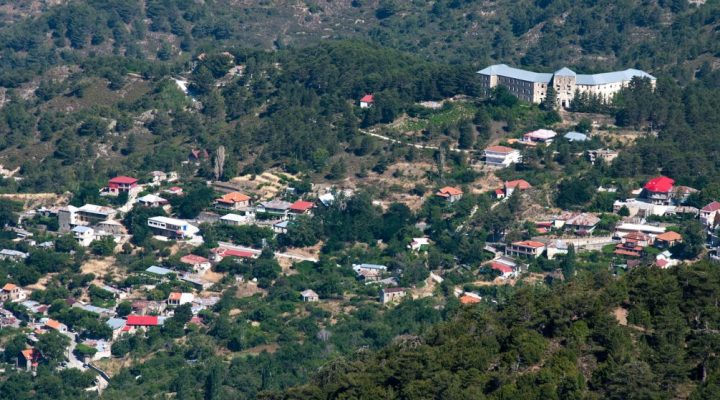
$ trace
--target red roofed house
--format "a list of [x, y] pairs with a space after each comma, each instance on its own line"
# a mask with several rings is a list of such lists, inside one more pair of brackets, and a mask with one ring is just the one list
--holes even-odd
[[192, 149], [188, 157], [188, 161], [195, 163], [198, 163], [203, 160], [209, 160], [210, 156], [207, 150], [203, 149]]
[[232, 192], [226, 194], [219, 198], [215, 200], [215, 205], [217, 208], [229, 210], [239, 210], [250, 206], [250, 202], [251, 198], [248, 196], [239, 192]]
[[63, 324], [58, 321], [51, 319], [47, 319], [47, 321], [43, 324], [47, 327], [59, 332], [67, 332], [67, 326]]
[[520, 180], [507, 181], [504, 183], [504, 187], [495, 191], [495, 193], [497, 198], [509, 197], [516, 189], [520, 191], [528, 190], [528, 189], [532, 188], [532, 185], [523, 179], [518, 179]]
[[448, 202], [452, 203], [457, 201], [462, 198], [463, 193], [460, 189], [453, 187], [442, 187], [436, 194], [436, 196], [443, 198]]
[[143, 327], [158, 326], [160, 325], [158, 316], [133, 315], [127, 316], [126, 327]]
[[643, 197], [649, 202], [654, 204], [669, 205], [672, 199], [674, 180], [667, 177], [661, 176], [652, 179], [645, 184], [643, 188]]
[[306, 215], [310, 214], [313, 207], [315, 203], [301, 200], [298, 200], [292, 204], [289, 208], [290, 213], [297, 215], [302, 215], [302, 214]]
[[211, 250], [212, 255], [211, 257], [213, 262], [219, 263], [221, 261], [226, 257], [234, 257], [244, 259], [251, 259], [259, 257], [257, 254], [249, 251], [238, 250], [226, 248], [219, 247]]
[[18, 360], [18, 367], [22, 369], [24, 368], [28, 372], [36, 368], [41, 357], [41, 352], [33, 348], [21, 350]]
[[195, 296], [191, 293], [171, 292], [168, 297], [167, 304], [171, 306], [177, 306], [185, 304], [190, 303], [194, 300]]
[[678, 243], [681, 243], [683, 238], [679, 233], [672, 231], [666, 231], [666, 232], [656, 236], [654, 244], [657, 247], [665, 248], [669, 248], [673, 246]]
[[108, 192], [115, 194], [118, 194], [122, 192], [128, 192], [132, 189], [136, 187], [138, 181], [136, 178], [125, 176], [119, 176], [109, 180], [108, 187]]
[[17, 285], [10, 283], [6, 283], [0, 290], [0, 301], [4, 302], [6, 301], [10, 301], [12, 302], [24, 300], [27, 297], [25, 291]]
[[500, 262], [496, 262], [494, 261], [489, 264], [489, 267], [493, 270], [499, 271], [501, 275], [499, 276], [503, 279], [513, 278], [517, 276], [517, 272], [510, 266]]
[[720, 202], [713, 201], [701, 209], [699, 214], [701, 223], [706, 226], [713, 226], [716, 216], [720, 210]]
[[652, 244], [652, 238], [648, 235], [638, 231], [639, 232], [632, 232], [626, 235], [622, 239], [622, 243], [617, 244], [614, 254], [623, 256], [634, 257], [640, 257], [643, 253], [645, 247]]
[[541, 256], [545, 249], [545, 244], [541, 242], [534, 241], [528, 240], [530, 241], [523, 241], [515, 242], [507, 246], [506, 245], [505, 254], [511, 256], [532, 257], [535, 258]]
[[210, 269], [211, 265], [209, 260], [207, 258], [199, 256], [193, 254], [189, 254], [182, 257], [180, 260], [181, 263], [192, 266], [194, 271], [200, 273], [204, 272]]
[[484, 150], [485, 161], [487, 165], [491, 166], [506, 167], [514, 163], [519, 163], [521, 156], [519, 150], [504, 146], [490, 146]]
[[476, 304], [480, 303], [482, 299], [480, 296], [473, 293], [465, 293], [459, 297], [459, 300], [461, 304], [466, 305], [472, 304]]
[[374, 96], [371, 94], [367, 94], [361, 98], [359, 102], [360, 108], [368, 108], [372, 106], [374, 102]]

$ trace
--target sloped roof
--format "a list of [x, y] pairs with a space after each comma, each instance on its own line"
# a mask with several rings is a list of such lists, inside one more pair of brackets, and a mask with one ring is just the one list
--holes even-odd
[[360, 99], [361, 102], [370, 103], [374, 102], [374, 97], [372, 94], [368, 94], [364, 96]]
[[666, 232], [656, 236], [656, 240], [659, 240], [669, 242], [675, 241], [682, 240], [682, 236], [678, 233], [673, 231], [668, 231]]
[[2, 290], [8, 292], [9, 292], [17, 288], [18, 287], [14, 284], [10, 283], [6, 283], [3, 287]]
[[303, 212], [308, 210], [314, 207], [314, 203], [307, 201], [299, 200], [295, 202], [288, 208], [293, 211]]
[[487, 75], [498, 75], [520, 80], [538, 83], [549, 83], [553, 75], [552, 73], [538, 73], [521, 69], [510, 67], [505, 64], [498, 64], [496, 65], [492, 65], [479, 71], [478, 74]]
[[510, 273], [514, 270], [509, 266], [501, 263], [496, 262], [492, 262], [491, 264], [490, 262], [490, 268], [494, 270], [496, 270], [504, 274], [505, 273]]
[[524, 241], [514, 242], [513, 245], [528, 247], [537, 248], [543, 247], [546, 245], [545, 244], [541, 242], [528, 240], [529, 241]]
[[617, 71], [590, 75], [578, 74], [576, 77], [576, 84], [583, 85], [599, 85], [613, 83], [618, 83], [632, 80], [633, 77], [647, 78], [651, 80], [656, 80], [655, 77], [643, 71], [635, 69], [628, 69], [621, 71]]
[[453, 187], [451, 187], [447, 186], [449, 187], [444, 187], [440, 189], [437, 193], [437, 195], [445, 197], [450, 196], [455, 196], [463, 194], [463, 193], [460, 189]]
[[567, 133], [564, 136], [564, 138], [570, 141], [585, 141], [589, 138], [588, 137], [587, 135], [579, 132], [572, 131]]
[[720, 202], [714, 201], [710, 203], [702, 208], [701, 211], [708, 212], [712, 212], [720, 210]]
[[315, 292], [311, 289], [307, 289], [303, 291], [302, 290], [301, 295], [304, 297], [316, 297], [318, 296], [316, 292]]
[[132, 184], [137, 183], [138, 179], [132, 177], [126, 176], [119, 176], [109, 180], [109, 183], [122, 184]]
[[509, 181], [505, 182], [505, 188], [511, 188], [515, 189], [524, 190], [531, 188], [532, 188], [532, 185], [526, 181], [522, 179], [517, 180]]
[[652, 179], [645, 184], [644, 189], [645, 189], [651, 192], [660, 193], [665, 193], [670, 192], [675, 182], [673, 179], [664, 176], [660, 176]]
[[224, 195], [220, 198], [216, 200], [224, 203], [231, 203], [245, 202], [250, 200], [251, 198], [248, 196], [242, 193], [238, 192], [232, 192]]
[[506, 146], [497, 145], [495, 146], [491, 146], [485, 149], [486, 153], [487, 152], [506, 153], [504, 154], [510, 153], [517, 150]]
[[207, 258], [192, 254], [188, 254], [190, 255], [183, 256], [180, 260], [182, 263], [189, 264], [197, 264], [210, 262]]
[[573, 71], [566, 67], [564, 67], [554, 72], [554, 75], [557, 76], [576, 76], [577, 74]]

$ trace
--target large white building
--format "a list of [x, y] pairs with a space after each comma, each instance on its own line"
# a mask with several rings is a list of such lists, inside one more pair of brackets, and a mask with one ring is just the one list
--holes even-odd
[[519, 163], [521, 156], [520, 151], [509, 147], [496, 145], [497, 146], [491, 146], [485, 149], [484, 153], [486, 164], [492, 166], [506, 167], [514, 163]]
[[185, 239], [194, 237], [195, 235], [199, 233], [199, 228], [184, 220], [160, 216], [148, 218], [148, 226], [157, 234], [172, 239]]
[[490, 66], [479, 71], [481, 88], [487, 92], [492, 88], [499, 85], [507, 87], [511, 93], [522, 100], [535, 103], [539, 103], [544, 100], [549, 86], [554, 87], [556, 93], [558, 106], [569, 107], [576, 92], [597, 95], [609, 101], [613, 98], [614, 94], [626, 87], [634, 77], [646, 78], [650, 79], [652, 86], [655, 87], [656, 78], [646, 72], [635, 69], [588, 75], [584, 74], [577, 74], [568, 68], [563, 68], [553, 73], [539, 73], [510, 67], [504, 64]]

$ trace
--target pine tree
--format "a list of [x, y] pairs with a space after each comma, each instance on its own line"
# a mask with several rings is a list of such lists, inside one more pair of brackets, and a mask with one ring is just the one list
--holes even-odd
[[542, 108], [546, 110], [554, 110], [557, 106], [557, 94], [553, 86], [549, 84], [546, 94], [546, 96], [542, 104]]

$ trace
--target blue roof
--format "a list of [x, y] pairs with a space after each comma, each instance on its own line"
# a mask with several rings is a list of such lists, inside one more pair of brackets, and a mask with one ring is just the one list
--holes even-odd
[[479, 74], [488, 75], [496, 75], [537, 83], [549, 83], [554, 75], [561, 76], [575, 76], [577, 85], [597, 85], [629, 81], [634, 77], [648, 78], [652, 80], [657, 78], [643, 71], [635, 69], [627, 69], [623, 71], [619, 71], [589, 75], [583, 74], [578, 74], [566, 67], [561, 68], [554, 73], [539, 73], [511, 67], [505, 64], [498, 64], [490, 66], [478, 71]]
[[165, 275], [173, 272], [172, 270], [165, 268], [156, 266], [152, 266], [144, 270], [147, 272], [159, 275]]
[[576, 83], [582, 85], [596, 85], [612, 83], [617, 83], [625, 81], [630, 81], [633, 77], [648, 78], [652, 80], [656, 79], [655, 77], [643, 71], [635, 69], [626, 69], [628, 70], [588, 75], [577, 75], [576, 79]]
[[74, 232], [80, 233], [91, 232], [92, 230], [93, 229], [85, 226], [77, 226], [72, 229], [73, 233]]
[[367, 264], [363, 263], [363, 264], [356, 265], [355, 267], [366, 269], [383, 269], [383, 270], [387, 269], [387, 267], [382, 265], [372, 264]]
[[113, 330], [122, 328], [126, 325], [126, 321], [124, 319], [120, 318], [111, 318], [106, 321], [106, 325], [113, 329]]
[[589, 138], [588, 137], [587, 135], [579, 132], [577, 132], [571, 131], [573, 132], [569, 132], [564, 135], [564, 138], [570, 141], [585, 141]]
[[564, 67], [554, 73], [555, 76], [576, 76], [576, 73], [568, 68], [566, 67]]
[[480, 74], [487, 75], [499, 75], [530, 82], [541, 83], [548, 83], [554, 74], [548, 73], [538, 73], [510, 67], [504, 64], [490, 66], [477, 72]]

